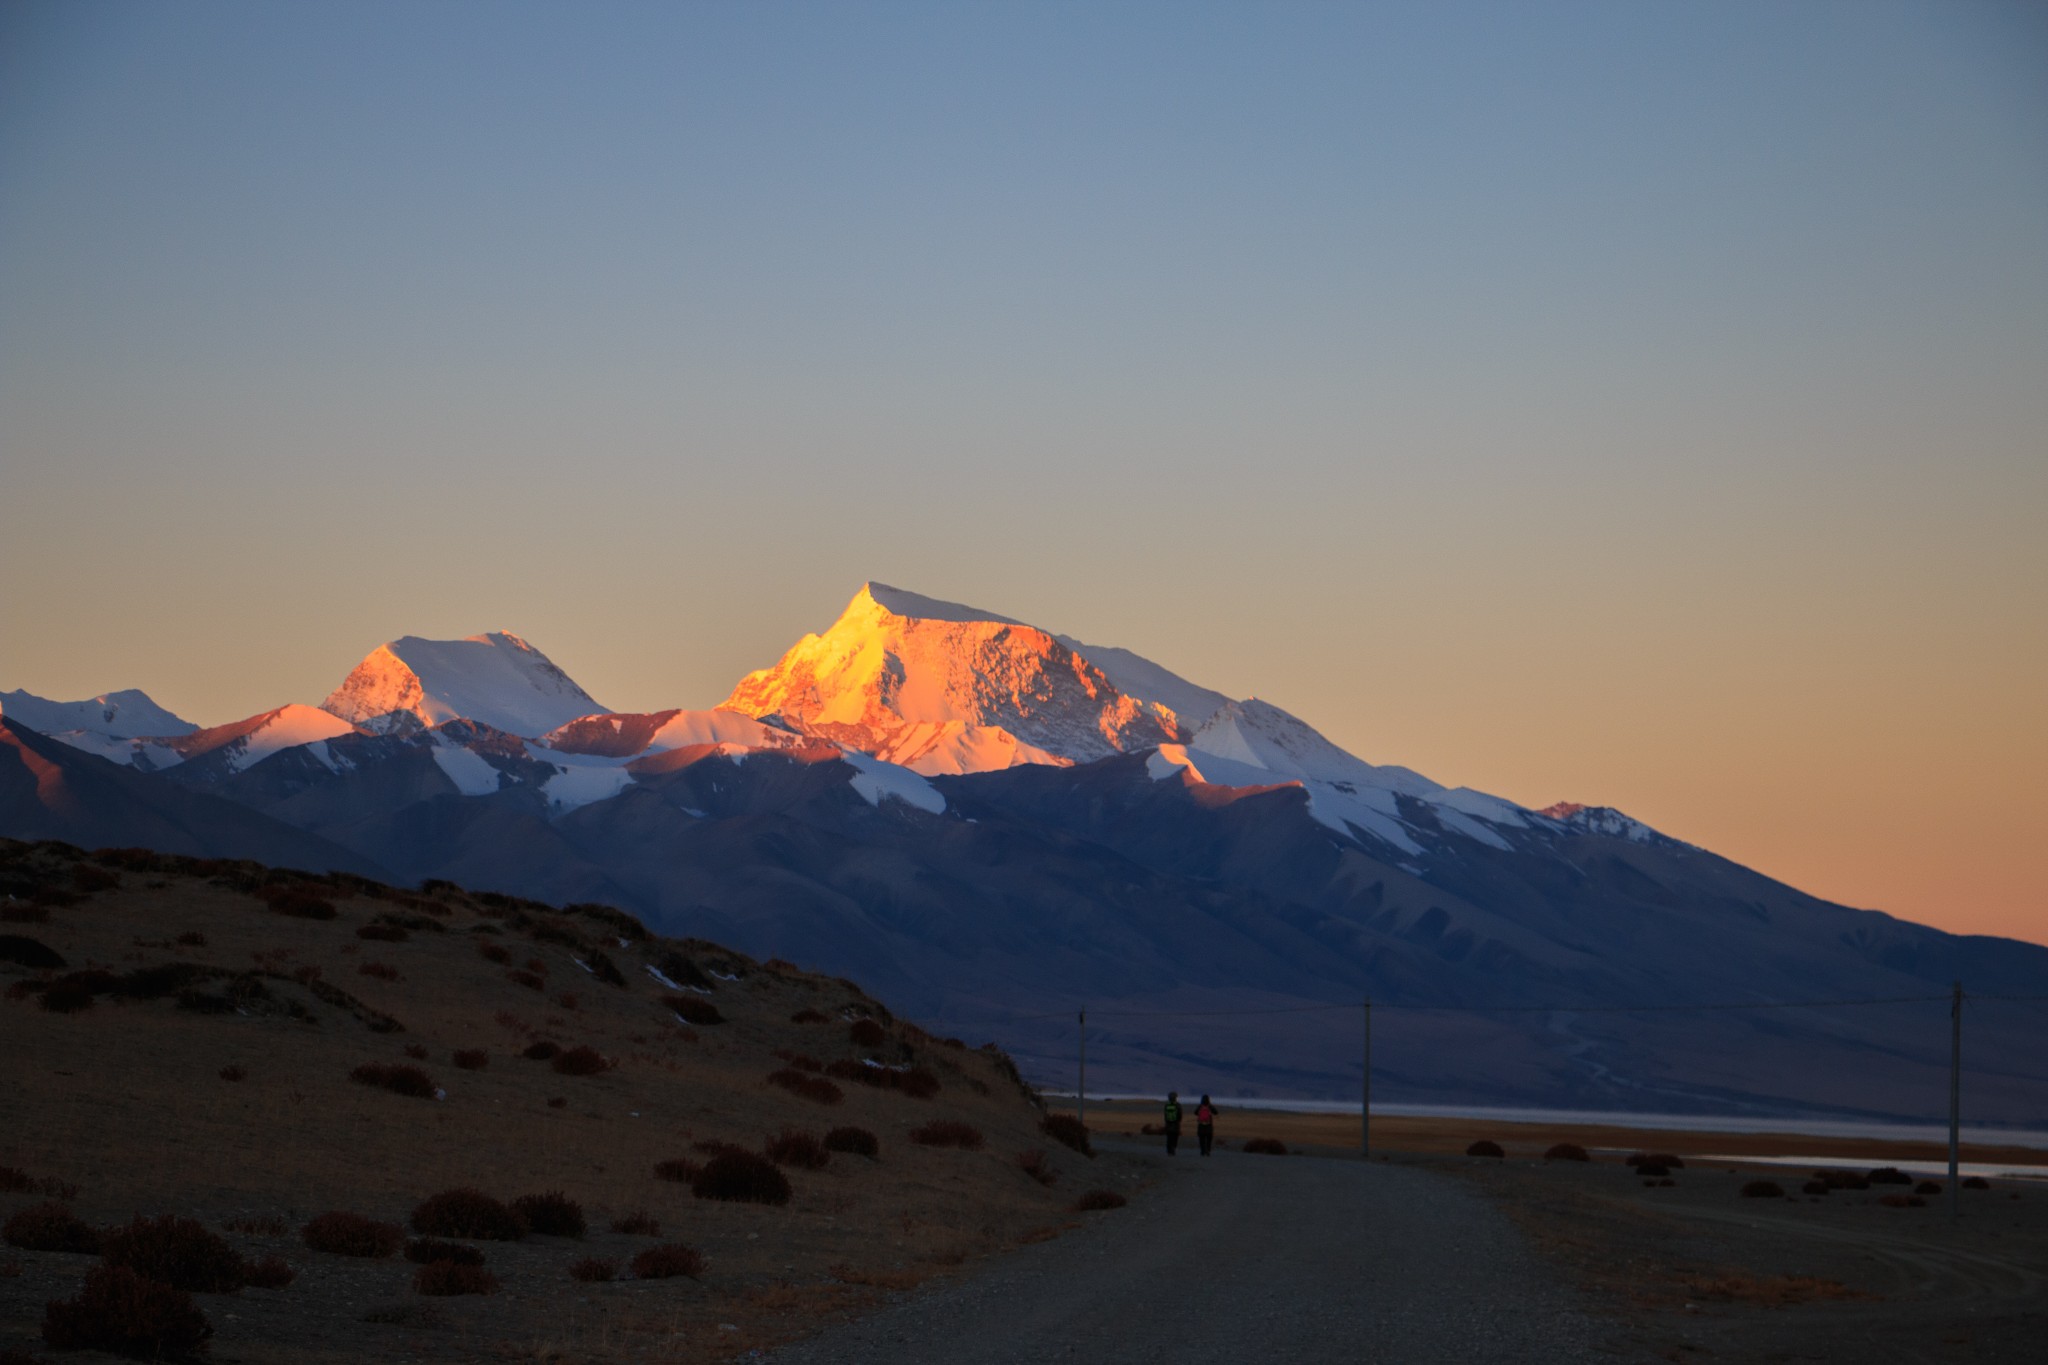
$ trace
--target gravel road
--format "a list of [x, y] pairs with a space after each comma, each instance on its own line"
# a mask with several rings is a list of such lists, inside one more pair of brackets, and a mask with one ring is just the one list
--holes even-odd
[[1088, 1228], [1002, 1257], [975, 1274], [928, 1289], [772, 1356], [781, 1365], [993, 1365], [997, 1362], [1106, 1361], [1194, 1365], [1264, 1361], [1385, 1361], [1413, 1365], [1577, 1361], [1590, 1358], [1596, 1333], [1567, 1288], [1526, 1246], [1503, 1214], [1459, 1182], [1407, 1167], [1296, 1155], [1279, 1158], [1222, 1151], [1205, 1161], [1184, 1151], [1178, 1158], [1153, 1157], [1161, 1179], [1124, 1209], [1086, 1215]]

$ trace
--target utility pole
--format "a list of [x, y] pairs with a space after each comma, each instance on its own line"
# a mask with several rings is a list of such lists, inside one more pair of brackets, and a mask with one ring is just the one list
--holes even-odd
[[1363, 1003], [1363, 1058], [1361, 1104], [1361, 1156], [1370, 1159], [1370, 1119], [1371, 1073], [1372, 1058], [1371, 1051], [1371, 1001], [1367, 996]]
[[1949, 1105], [1948, 1181], [1947, 1188], [1949, 1218], [1953, 1221], [1959, 1217], [1959, 1124], [1960, 1102], [1960, 1052], [1963, 992], [1960, 980], [1954, 982], [1951, 1006], [1952, 1024]]
[[1079, 1121], [1085, 1127], [1086, 1110], [1085, 1106], [1086, 1044], [1085, 1007], [1079, 1011], [1078, 1019], [1079, 1027], [1079, 1047], [1078, 1051], [1079, 1071], [1077, 1090], [1077, 1109]]

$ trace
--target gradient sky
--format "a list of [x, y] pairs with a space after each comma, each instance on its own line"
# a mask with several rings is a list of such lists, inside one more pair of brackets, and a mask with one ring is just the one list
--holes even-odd
[[1604, 802], [1813, 892], [1952, 928], [2048, 940], [2048, 13], [2037, 3], [1190, 4], [11, 4], [0, 29], [0, 684], [66, 699], [131, 685], [208, 724], [323, 694], [383, 639], [517, 629], [615, 709], [710, 705], [874, 578], [1137, 650], [1211, 687], [1279, 702], [1357, 753], [1521, 800]]

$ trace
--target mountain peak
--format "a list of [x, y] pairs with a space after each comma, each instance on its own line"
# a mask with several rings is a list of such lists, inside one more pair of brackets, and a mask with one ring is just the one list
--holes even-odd
[[409, 635], [375, 648], [325, 701], [320, 708], [346, 721], [376, 731], [436, 725], [455, 719], [474, 720], [513, 734], [536, 737], [582, 716], [608, 712], [537, 648], [510, 631], [494, 631], [457, 640], [431, 640]]
[[1008, 618], [874, 582], [864, 585], [827, 632], [804, 636], [775, 666], [748, 674], [720, 707], [758, 717], [777, 715], [796, 728], [927, 774], [989, 770], [1022, 762], [1071, 763], [1154, 746], [1177, 738], [1181, 728], [1171, 710], [1127, 696], [1098, 668], [1047, 632]]
[[81, 731], [116, 738], [178, 736], [193, 733], [198, 727], [163, 708], [140, 689], [125, 689], [74, 702], [57, 702], [20, 690], [0, 693], [0, 713], [40, 733], [52, 735]]

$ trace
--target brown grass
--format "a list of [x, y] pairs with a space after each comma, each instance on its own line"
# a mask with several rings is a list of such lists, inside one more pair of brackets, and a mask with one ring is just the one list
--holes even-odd
[[396, 967], [380, 961], [368, 961], [359, 965], [358, 974], [389, 982], [398, 982], [402, 977]]
[[101, 1240], [99, 1233], [80, 1219], [62, 1204], [53, 1201], [30, 1206], [17, 1211], [0, 1226], [0, 1235], [8, 1244], [25, 1250], [90, 1255], [99, 1253]]
[[778, 1135], [767, 1140], [764, 1146], [765, 1154], [778, 1165], [807, 1170], [824, 1169], [830, 1162], [830, 1152], [821, 1138], [814, 1134], [794, 1128], [784, 1128]]
[[1088, 1128], [1075, 1116], [1058, 1113], [1046, 1115], [1041, 1124], [1041, 1132], [1074, 1151], [1092, 1158], [1094, 1154]]
[[694, 1248], [680, 1244], [666, 1244], [644, 1249], [631, 1258], [630, 1267], [635, 1277], [641, 1279], [656, 1279], [681, 1277], [698, 1278], [706, 1268], [706, 1261], [702, 1254]]
[[446, 1190], [429, 1197], [416, 1206], [409, 1219], [413, 1232], [429, 1236], [484, 1240], [517, 1241], [525, 1235], [526, 1227], [514, 1211], [481, 1190], [466, 1186]]
[[77, 1299], [48, 1302], [41, 1331], [46, 1343], [59, 1350], [101, 1349], [120, 1355], [146, 1359], [177, 1358], [201, 1351], [214, 1330], [186, 1292], [145, 1278], [124, 1267], [102, 1264], [89, 1271]]
[[128, 1224], [106, 1231], [101, 1237], [101, 1255], [106, 1264], [124, 1267], [150, 1280], [188, 1292], [231, 1293], [243, 1284], [244, 1268], [240, 1257], [224, 1240], [196, 1220], [170, 1215], [154, 1218], [139, 1215]]
[[1014, 1159], [1014, 1163], [1026, 1176], [1042, 1186], [1050, 1187], [1057, 1182], [1058, 1173], [1052, 1166], [1045, 1150], [1035, 1148], [1019, 1152]]
[[811, 1075], [791, 1067], [786, 1067], [768, 1075], [765, 1081], [811, 1102], [826, 1105], [837, 1105], [845, 1096], [838, 1086], [821, 1076]]
[[908, 1135], [912, 1142], [925, 1146], [958, 1148], [968, 1150], [981, 1150], [985, 1140], [980, 1129], [960, 1121], [940, 1119], [931, 1121], [911, 1130]]

